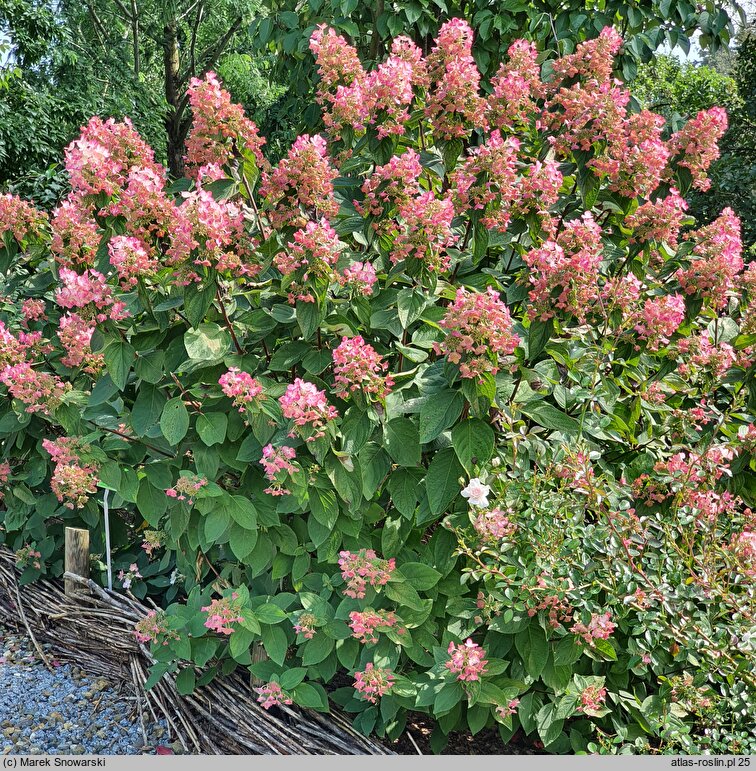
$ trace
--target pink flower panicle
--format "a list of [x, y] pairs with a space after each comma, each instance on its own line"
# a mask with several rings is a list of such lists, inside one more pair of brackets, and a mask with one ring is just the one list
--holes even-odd
[[693, 178], [693, 187], [704, 192], [712, 185], [706, 173], [711, 163], [720, 156], [718, 143], [727, 129], [728, 121], [726, 110], [720, 107], [715, 107], [701, 111], [678, 132], [674, 134], [669, 143], [672, 154], [679, 156], [678, 165], [688, 168]]
[[486, 126], [486, 101], [479, 95], [480, 74], [472, 54], [473, 31], [467, 22], [459, 18], [449, 20], [441, 26], [436, 43], [427, 59], [431, 84], [426, 103], [425, 115], [432, 122], [435, 137], [446, 140], [467, 136], [472, 127]]
[[108, 250], [110, 263], [115, 270], [120, 280], [122, 288], [127, 291], [138, 285], [140, 279], [148, 278], [154, 276], [160, 268], [158, 260], [150, 253], [150, 249], [140, 240], [132, 236], [115, 236], [108, 242]]
[[365, 644], [374, 644], [378, 642], [378, 634], [399, 626], [399, 620], [393, 611], [380, 610], [376, 611], [369, 608], [361, 612], [355, 611], [351, 612], [349, 625], [352, 631], [352, 636]]
[[562, 79], [573, 78], [580, 75], [594, 81], [598, 84], [606, 84], [612, 80], [614, 59], [623, 44], [622, 36], [612, 27], [605, 27], [596, 38], [580, 43], [573, 54], [564, 56], [554, 62], [554, 85], [560, 85]]
[[296, 458], [296, 452], [293, 448], [286, 446], [278, 447], [268, 444], [263, 449], [263, 453], [260, 463], [264, 467], [266, 477], [272, 484], [264, 491], [268, 494], [278, 496], [289, 494], [290, 490], [286, 490], [283, 486], [289, 475], [299, 472], [299, 468], [290, 462]]
[[21, 310], [24, 321], [27, 323], [34, 321], [42, 321], [47, 320], [46, 309], [46, 305], [43, 300], [33, 299], [27, 299], [23, 302]]
[[77, 198], [72, 194], [59, 205], [52, 213], [50, 250], [59, 264], [71, 268], [84, 268], [92, 266], [102, 238], [89, 209]]
[[262, 385], [248, 373], [232, 366], [218, 381], [224, 394], [231, 399], [240, 413], [244, 413], [247, 409], [257, 406], [264, 397]]
[[510, 700], [506, 706], [500, 706], [495, 709], [497, 713], [502, 719], [506, 719], [516, 714], [518, 708], [520, 703], [520, 699], [514, 699]]
[[671, 336], [675, 333], [685, 317], [685, 300], [679, 295], [674, 294], [647, 299], [639, 312], [633, 329], [641, 339], [646, 340], [650, 351], [656, 351], [669, 343]]
[[632, 242], [645, 243], [653, 242], [660, 243], [667, 242], [671, 248], [677, 248], [679, 232], [682, 226], [681, 221], [687, 208], [687, 204], [676, 189], [672, 188], [666, 197], [644, 203], [632, 214], [626, 218], [625, 224], [633, 230]]
[[410, 147], [402, 154], [391, 158], [385, 165], [376, 167], [372, 175], [363, 183], [361, 190], [365, 196], [364, 202], [355, 201], [354, 205], [358, 212], [364, 216], [372, 215], [378, 220], [373, 227], [380, 227], [380, 222], [393, 211], [410, 207], [414, 198], [421, 193], [419, 182], [422, 171], [420, 156]]
[[22, 548], [18, 549], [15, 553], [16, 563], [21, 568], [31, 567], [37, 570], [41, 570], [42, 566], [42, 556], [40, 552], [29, 544], [25, 544]]
[[[293, 383], [288, 386], [286, 392], [279, 400], [283, 415], [287, 419], [293, 421], [294, 425], [305, 437], [307, 441], [312, 441], [325, 435], [324, 427], [338, 417], [338, 411], [328, 403], [325, 392], [321, 391], [312, 383], [296, 378]], [[295, 437], [298, 431], [293, 430], [288, 436]]]
[[[167, 239], [171, 244], [165, 253], [174, 261], [181, 250], [175, 242], [177, 233], [186, 226], [180, 210], [168, 196], [165, 189], [166, 180], [164, 176], [149, 168], [135, 167], [129, 172], [127, 186], [119, 197], [102, 210], [100, 214], [122, 218], [126, 229], [126, 234], [139, 239], [145, 246], [153, 244], [159, 253]], [[189, 248], [195, 244], [184, 245], [185, 251], [181, 253], [182, 258], [187, 257]]]
[[355, 679], [354, 688], [360, 694], [368, 701], [376, 704], [379, 698], [390, 693], [394, 684], [395, 679], [391, 669], [376, 667], [372, 663], [368, 663], [362, 672], [357, 671], [354, 675]]
[[203, 79], [193, 78], [190, 82], [188, 93], [192, 110], [193, 122], [186, 144], [187, 152], [185, 159], [188, 167], [196, 180], [201, 169], [210, 166], [222, 167], [242, 154], [253, 158], [261, 170], [266, 164], [261, 149], [266, 140], [260, 136], [255, 122], [246, 117], [240, 105], [232, 103], [229, 93], [222, 88], [216, 74], [209, 71]]
[[373, 395], [382, 400], [389, 392], [394, 383], [391, 375], [384, 374], [389, 366], [376, 351], [359, 335], [352, 338], [343, 337], [341, 343], [333, 351], [336, 392], [339, 397], [345, 399], [355, 392]]
[[253, 688], [258, 695], [257, 701], [266, 710], [274, 706], [285, 705], [289, 705], [293, 703], [292, 699], [288, 695], [281, 687], [278, 682], [272, 681], [260, 687]]
[[139, 135], [128, 118], [118, 122], [111, 118], [104, 121], [95, 115], [83, 129], [81, 137], [70, 144], [65, 150], [65, 165], [73, 190], [80, 195], [90, 195], [102, 193], [109, 197], [119, 192], [125, 185], [130, 171], [136, 167], [146, 168], [161, 176], [165, 176], [165, 170], [154, 161], [154, 152]]
[[78, 437], [62, 437], [55, 440], [43, 439], [42, 446], [50, 455], [55, 466], [51, 480], [51, 490], [67, 509], [81, 509], [96, 491], [99, 480], [97, 476], [98, 466], [92, 462], [83, 459], [90, 447]]
[[104, 354], [96, 354], [91, 351], [90, 341], [96, 325], [93, 321], [88, 321], [73, 313], [67, 313], [59, 319], [58, 338], [67, 355], [61, 359], [61, 363], [70, 368], [81, 368], [90, 375], [97, 375], [104, 367]]
[[169, 629], [168, 624], [167, 616], [164, 611], [150, 610], [145, 617], [135, 624], [134, 634], [138, 642], [143, 643], [160, 643], [166, 647], [171, 639], [178, 640], [179, 636], [177, 632]]
[[611, 614], [607, 612], [603, 614], [592, 614], [590, 621], [587, 625], [577, 621], [570, 629], [572, 633], [579, 636], [589, 645], [593, 645], [596, 639], [600, 639], [604, 640], [609, 639], [617, 625], [611, 621]]
[[[243, 210], [232, 201], [218, 201], [198, 183], [197, 189], [185, 195], [184, 203], [180, 210], [181, 223], [174, 231], [178, 238], [187, 240], [185, 248], [195, 249], [192, 264], [198, 268], [212, 268], [221, 273], [227, 273], [234, 277], [243, 279], [259, 272], [259, 265], [255, 264], [254, 253], [257, 245], [255, 240], [247, 233]], [[170, 261], [175, 264], [181, 260], [174, 257]], [[192, 233], [183, 232], [187, 226]]]
[[524, 40], [517, 40], [508, 49], [509, 61], [501, 64], [496, 76], [492, 80], [492, 93], [488, 100], [489, 118], [492, 124], [500, 129], [512, 129], [518, 126], [528, 126], [538, 110], [537, 100], [543, 95], [540, 66], [537, 61], [538, 53], [534, 43]]
[[658, 186], [664, 175], [669, 159], [670, 153], [666, 143], [661, 138], [665, 123], [664, 118], [644, 109], [641, 113], [632, 114], [620, 122], [611, 132], [607, 132], [607, 141], [606, 150], [588, 163], [600, 178], [606, 177], [609, 190], [626, 197], [649, 196]]
[[518, 186], [517, 154], [520, 147], [519, 140], [513, 138], [503, 139], [499, 130], [494, 130], [484, 144], [473, 148], [468, 152], [468, 157], [459, 168], [452, 173], [451, 178], [457, 210], [460, 213], [470, 209], [483, 212], [483, 224], [490, 229], [495, 228], [502, 232], [506, 231], [510, 218], [510, 203], [515, 199]]
[[62, 286], [57, 292], [55, 298], [57, 304], [68, 309], [83, 309], [82, 317], [90, 316], [100, 323], [110, 319], [115, 321], [125, 319], [128, 315], [124, 303], [114, 299], [111, 288], [107, 284], [104, 275], [94, 270], [86, 270], [82, 275], [64, 267], [60, 268], [60, 277]]
[[396, 566], [393, 558], [387, 560], [379, 558], [373, 549], [362, 549], [356, 553], [345, 551], [340, 551], [338, 563], [346, 586], [344, 592], [345, 596], [357, 599], [365, 598], [365, 592], [368, 585], [378, 588], [388, 583]]
[[442, 343], [437, 346], [437, 352], [445, 354], [450, 362], [459, 365], [461, 377], [482, 380], [486, 373], [496, 374], [500, 368], [500, 358], [513, 354], [521, 340], [512, 330], [512, 320], [507, 306], [500, 300], [498, 292], [490, 286], [485, 293], [469, 292], [463, 288], [457, 290], [455, 302], [447, 310], [439, 325], [448, 333]]
[[234, 592], [231, 596], [212, 600], [210, 605], [201, 608], [202, 612], [208, 613], [208, 617], [203, 626], [220, 634], [231, 635], [234, 631], [230, 624], [236, 623], [240, 623], [244, 620], [240, 614], [239, 604], [237, 601], [239, 597], [238, 593]]
[[398, 212], [404, 224], [395, 238], [390, 256], [391, 262], [395, 264], [410, 257], [419, 261], [430, 272], [438, 273], [448, 270], [451, 261], [446, 250], [454, 241], [451, 225], [454, 215], [454, 206], [451, 197], [437, 198], [431, 190], [420, 194], [408, 204], [399, 206]]
[[583, 712], [587, 714], [591, 714], [597, 711], [601, 710], [606, 698], [607, 692], [607, 688], [596, 685], [589, 685], [580, 693], [580, 703], [577, 708], [578, 712]]
[[741, 564], [746, 575], [752, 578], [756, 578], [756, 532], [749, 530], [745, 530], [733, 536], [730, 546], [730, 550]]
[[121, 569], [118, 574], [117, 578], [122, 582], [122, 587], [127, 590], [130, 589], [134, 580], [143, 578], [136, 563], [131, 563], [127, 571]]
[[334, 197], [333, 181], [339, 173], [329, 163], [326, 141], [320, 136], [310, 136], [305, 134], [297, 138], [289, 152], [272, 171], [263, 173], [260, 188], [260, 195], [265, 199], [268, 217], [274, 229], [287, 226], [304, 227], [308, 221], [336, 216], [339, 207]]
[[70, 383], [64, 383], [57, 376], [41, 371], [35, 370], [29, 362], [23, 361], [16, 364], [5, 366], [0, 372], [0, 383], [5, 385], [12, 397], [17, 399], [26, 405], [25, 411], [31, 414], [40, 413], [46, 416], [59, 406], [64, 395], [71, 387]]
[[163, 538], [163, 534], [161, 531], [149, 530], [145, 530], [143, 534], [143, 541], [141, 547], [150, 558], [154, 552], [162, 546]]
[[356, 82], [362, 82], [366, 75], [355, 48], [333, 30], [322, 23], [313, 32], [310, 39], [309, 46], [315, 56], [321, 81], [319, 89], [319, 94], [325, 89], [333, 89], [339, 85], [349, 86]]
[[186, 501], [188, 506], [193, 506], [193, 497], [204, 487], [208, 484], [208, 480], [204, 477], [191, 474], [179, 476], [175, 486], [166, 490], [166, 495], [171, 498], [181, 501]]
[[540, 247], [527, 252], [523, 257], [530, 270], [528, 279], [533, 287], [529, 295], [532, 304], [528, 314], [532, 317], [546, 320], [554, 315], [555, 308], [575, 317], [583, 323], [588, 311], [597, 300], [599, 293], [598, 280], [603, 251], [601, 239], [601, 230], [588, 211], [581, 218], [566, 222], [563, 230], [555, 240], [548, 240]]
[[377, 282], [377, 278], [375, 270], [372, 264], [368, 261], [362, 262], [358, 261], [353, 263], [344, 269], [339, 281], [342, 285], [352, 288], [357, 294], [368, 297], [372, 295], [374, 286]]
[[314, 614], [307, 612], [302, 612], [299, 616], [293, 626], [295, 633], [299, 635], [300, 633], [306, 639], [312, 639], [316, 632], [317, 618]]
[[449, 643], [448, 652], [450, 657], [445, 666], [451, 672], [457, 675], [457, 679], [461, 681], [478, 681], [486, 671], [486, 666], [488, 662], [485, 658], [486, 651], [469, 637], [464, 644]]
[[694, 241], [693, 257], [688, 268], [678, 270], [676, 274], [683, 290], [688, 294], [698, 294], [711, 301], [716, 309], [722, 309], [728, 301], [728, 297], [735, 287], [735, 279], [743, 269], [742, 248], [740, 233], [740, 220], [728, 206], [715, 221], [691, 233], [686, 236]]
[[23, 246], [30, 240], [36, 241], [42, 237], [47, 226], [47, 214], [17, 196], [3, 192], [0, 196], [0, 243], [2, 243], [6, 232], [10, 232], [18, 245]]
[[289, 285], [289, 301], [293, 304], [296, 299], [305, 302], [314, 302], [315, 298], [309, 290], [313, 286], [316, 291], [339, 279], [334, 269], [343, 247], [335, 231], [326, 219], [322, 218], [318, 221], [309, 221], [305, 226], [294, 233], [293, 241], [288, 250], [278, 253], [273, 260], [283, 275], [292, 279]]

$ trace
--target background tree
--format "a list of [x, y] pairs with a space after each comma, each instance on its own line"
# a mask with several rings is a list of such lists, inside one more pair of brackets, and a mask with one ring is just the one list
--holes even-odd
[[6, 39], [0, 74], [0, 186], [31, 196], [48, 207], [57, 200], [63, 187], [56, 163], [64, 146], [73, 139], [91, 114], [130, 118], [176, 177], [182, 174], [183, 141], [190, 121], [185, 89], [191, 79], [214, 68], [229, 80], [233, 94], [260, 122], [281, 89], [269, 86], [265, 57], [250, 57], [249, 22], [258, 9], [258, 0], [176, 0], [65, 0], [59, 3], [31, 0], [0, 0], [0, 28]]
[[466, 18], [475, 30], [474, 57], [485, 78], [494, 75], [510, 43], [516, 38], [525, 36], [537, 42], [541, 50], [559, 55], [570, 54], [581, 40], [593, 38], [606, 26], [615, 24], [627, 42], [618, 64], [624, 78], [633, 79], [639, 63], [649, 61], [656, 50], [665, 45], [689, 52], [693, 33], [700, 32], [699, 42], [702, 48], [715, 50], [727, 44], [733, 33], [733, 20], [742, 14], [737, 5], [710, 0], [700, 3], [665, 0], [643, 0], [636, 2], [613, 0], [600, 4], [587, 0], [401, 0], [389, 3], [379, 0], [311, 0], [305, 4], [298, 0], [266, 0], [251, 30], [257, 51], [277, 54], [276, 76], [291, 84], [287, 107], [281, 114], [296, 122], [301, 115], [309, 128], [317, 125], [319, 111], [312, 98], [315, 75], [308, 47], [309, 36], [318, 24], [328, 24], [347, 37], [368, 66], [381, 59], [391, 38], [408, 34], [427, 54], [441, 24], [452, 17]]
[[710, 172], [712, 186], [705, 196], [693, 190], [689, 197], [690, 213], [700, 221], [709, 221], [715, 218], [724, 207], [731, 206], [742, 220], [744, 244], [752, 249], [756, 243], [756, 28], [752, 22], [738, 34], [733, 49], [722, 49], [715, 55], [703, 55], [703, 63], [683, 62], [672, 56], [661, 56], [641, 68], [634, 84], [634, 95], [646, 107], [662, 114], [667, 118], [671, 130], [676, 130], [699, 111], [717, 105], [726, 107], [729, 117], [729, 129], [720, 143], [721, 156], [713, 165]]

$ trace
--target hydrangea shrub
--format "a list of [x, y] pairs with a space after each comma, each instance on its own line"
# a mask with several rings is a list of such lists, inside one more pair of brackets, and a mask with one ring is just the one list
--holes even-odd
[[471, 53], [472, 31], [463, 21], [445, 23], [428, 57], [406, 38], [397, 38], [386, 61], [368, 73], [344, 38], [323, 27], [312, 38], [328, 135], [299, 137], [277, 166], [265, 160], [264, 140], [211, 74], [192, 84], [193, 125], [186, 160], [190, 178], [172, 182], [129, 123], [93, 118], [65, 154], [72, 193], [49, 217], [13, 196], [0, 196], [3, 286], [0, 338], [2, 540], [17, 552], [26, 580], [61, 572], [62, 530], [69, 523], [92, 528], [95, 547], [103, 541], [102, 503], [107, 493], [118, 574], [125, 589], [163, 602], [134, 632], [158, 659], [151, 680], [176, 671], [182, 692], [240, 666], [251, 669], [262, 706], [344, 707], [362, 731], [397, 737], [412, 710], [436, 718], [435, 749], [451, 730], [497, 727], [504, 742], [519, 732], [552, 752], [753, 751], [754, 665], [756, 546], [755, 405], [756, 275], [742, 260], [738, 219], [727, 209], [711, 224], [691, 221], [683, 197], [691, 187], [704, 191], [727, 115], [710, 109], [670, 136], [657, 114], [631, 111], [631, 96], [612, 75], [622, 38], [611, 28], [561, 59], [547, 59], [526, 41], [517, 41], [485, 94]]

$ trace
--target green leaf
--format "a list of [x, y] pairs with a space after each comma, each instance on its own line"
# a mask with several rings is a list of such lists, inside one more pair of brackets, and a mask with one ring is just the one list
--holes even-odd
[[283, 672], [279, 678], [279, 682], [282, 688], [287, 691], [299, 685], [304, 679], [306, 675], [306, 669], [301, 667], [294, 667]]
[[216, 506], [204, 519], [204, 531], [205, 537], [210, 544], [216, 543], [225, 532], [231, 523], [231, 518], [227, 510], [220, 506]]
[[196, 426], [199, 437], [205, 445], [210, 446], [223, 443], [225, 439], [228, 423], [228, 419], [225, 414], [217, 412], [203, 414], [198, 417]]
[[578, 421], [545, 401], [537, 400], [521, 405], [520, 410], [527, 416], [533, 420], [539, 425], [552, 430], [577, 434], [581, 426]]
[[135, 359], [136, 355], [135, 349], [129, 344], [122, 340], [117, 340], [110, 343], [105, 350], [104, 355], [105, 367], [113, 382], [117, 386], [119, 390], [124, 390], [130, 369]]
[[515, 646], [522, 659], [528, 674], [535, 679], [539, 678], [545, 667], [549, 656], [549, 645], [543, 629], [535, 623], [531, 623], [527, 628], [515, 636]]
[[282, 622], [288, 618], [286, 613], [279, 607], [273, 603], [265, 603], [253, 609], [253, 614], [261, 623], [273, 625]]
[[440, 715], [453, 709], [463, 698], [464, 692], [459, 682], [452, 683], [447, 683], [440, 689], [435, 698], [433, 706], [433, 710], [436, 715]]
[[221, 360], [228, 351], [231, 343], [231, 336], [227, 330], [214, 323], [202, 323], [195, 329], [188, 330], [184, 336], [184, 343], [187, 353], [192, 360], [208, 362], [216, 362]]
[[385, 585], [385, 590], [387, 597], [402, 605], [406, 606], [415, 610], [422, 611], [425, 607], [422, 600], [417, 592], [411, 584], [407, 581], [391, 582]]
[[555, 741], [561, 733], [564, 720], [555, 718], [556, 710], [556, 704], [550, 703], [543, 706], [537, 714], [535, 720], [538, 733], [545, 746], [547, 746]]
[[257, 530], [257, 512], [251, 501], [244, 497], [238, 496], [232, 496], [228, 504], [230, 515], [241, 527], [250, 530]]
[[288, 647], [288, 643], [286, 635], [281, 626], [263, 625], [261, 634], [264, 648], [271, 660], [280, 665], [283, 665]]
[[418, 501], [422, 490], [423, 473], [420, 469], [414, 468], [405, 469], [400, 468], [390, 474], [388, 481], [388, 489], [393, 503], [397, 510], [407, 519], [412, 519]]
[[604, 658], [609, 660], [616, 661], [617, 659], [617, 654], [610, 640], [596, 639], [593, 645], [594, 649], [601, 653]]
[[421, 450], [417, 425], [406, 418], [395, 418], [387, 423], [384, 428], [384, 446], [393, 460], [399, 465], [412, 467], [419, 465], [421, 457]]
[[400, 291], [397, 296], [397, 312], [402, 328], [406, 329], [415, 321], [419, 318], [426, 304], [426, 299], [423, 294], [415, 289], [406, 288]]
[[167, 400], [164, 394], [158, 389], [148, 384], [141, 384], [131, 414], [131, 425], [138, 436], [144, 436], [150, 428], [158, 423]]
[[549, 318], [546, 322], [536, 319], [531, 322], [528, 332], [528, 359], [532, 362], [537, 358], [549, 341], [554, 330], [553, 319]]
[[229, 540], [229, 545], [233, 553], [239, 561], [244, 561], [251, 554], [257, 544], [258, 536], [257, 530], [247, 529], [235, 523], [232, 527]]
[[195, 690], [196, 680], [194, 669], [190, 666], [182, 670], [181, 671], [176, 678], [176, 690], [181, 695], [189, 695]]
[[460, 415], [464, 405], [464, 400], [460, 391], [450, 390], [445, 390], [426, 399], [421, 406], [419, 418], [419, 438], [421, 445], [433, 440], [445, 430], [454, 424]]
[[477, 418], [472, 418], [462, 422], [455, 426], [452, 432], [452, 441], [455, 453], [467, 472], [472, 475], [474, 467], [486, 464], [493, 454], [495, 443], [495, 437], [494, 432], [490, 425]]
[[440, 572], [429, 566], [419, 562], [410, 562], [402, 565], [398, 572], [418, 591], [427, 591], [437, 584], [442, 577]]
[[435, 516], [444, 512], [460, 491], [459, 477], [463, 475], [464, 471], [456, 456], [455, 451], [449, 447], [436, 454], [429, 467], [425, 482], [430, 510]]
[[136, 498], [136, 504], [139, 511], [142, 516], [148, 523], [154, 527], [159, 525], [160, 519], [167, 509], [168, 501], [165, 491], [159, 490], [152, 485], [147, 478], [143, 478], [140, 482]]
[[237, 658], [241, 657], [248, 652], [251, 645], [256, 636], [252, 631], [242, 626], [234, 630], [230, 637], [229, 644], [229, 650], [232, 657]]
[[149, 383], [158, 383], [162, 379], [165, 356], [165, 352], [161, 350], [159, 351], [154, 351], [148, 354], [138, 356], [134, 367], [136, 376]]
[[316, 302], [302, 302], [298, 301], [296, 304], [296, 317], [304, 340], [308, 340], [318, 328], [322, 320], [323, 314], [319, 304]]
[[315, 637], [305, 643], [301, 648], [302, 656], [302, 664], [305, 666], [311, 666], [320, 663], [329, 656], [335, 645], [335, 640], [322, 633], [317, 633]]
[[554, 662], [555, 666], [564, 666], [572, 664], [580, 658], [583, 652], [582, 646], [578, 644], [572, 634], [561, 639], [554, 652]]
[[311, 487], [309, 491], [309, 501], [312, 513], [315, 519], [326, 528], [332, 530], [338, 518], [339, 512], [339, 508], [334, 490]]
[[215, 282], [212, 281], [205, 285], [194, 283], [190, 283], [184, 290], [184, 307], [187, 317], [193, 328], [197, 328], [206, 316], [215, 296], [216, 288]]
[[321, 685], [314, 683], [302, 683], [296, 686], [292, 692], [293, 700], [299, 705], [303, 707], [325, 712], [329, 712], [329, 706], [326, 693]]
[[174, 446], [178, 444], [186, 435], [189, 425], [189, 415], [185, 405], [179, 396], [168, 401], [164, 406], [160, 420], [160, 426], [162, 434], [169, 443]]

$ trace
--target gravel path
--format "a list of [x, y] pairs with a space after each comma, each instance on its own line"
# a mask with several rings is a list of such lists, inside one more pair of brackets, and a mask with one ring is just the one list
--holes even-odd
[[79, 668], [69, 665], [59, 665], [51, 672], [41, 663], [26, 638], [9, 632], [0, 627], [0, 754], [67, 754], [102, 754], [107, 755], [168, 754], [169, 740], [165, 723], [155, 724], [149, 713], [143, 713], [144, 733], [135, 700], [117, 692], [107, 680], [88, 678]]

